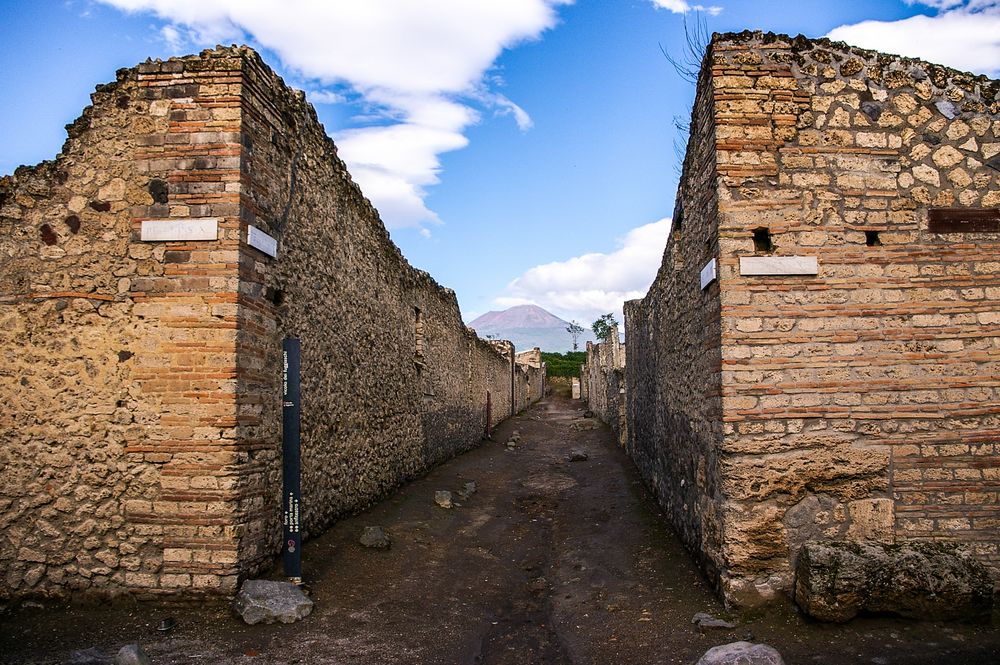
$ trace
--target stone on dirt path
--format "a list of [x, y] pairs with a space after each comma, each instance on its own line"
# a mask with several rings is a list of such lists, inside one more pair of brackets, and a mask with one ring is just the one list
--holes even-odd
[[588, 460], [588, 453], [578, 449], [571, 451], [568, 457], [568, 461], [573, 462], [585, 461]]
[[381, 526], [366, 526], [359, 540], [360, 544], [368, 548], [382, 550], [388, 550], [391, 546], [391, 541], [388, 535]]
[[139, 644], [129, 644], [121, 648], [118, 652], [114, 660], [114, 665], [152, 665], [151, 660]]
[[243, 585], [233, 604], [234, 611], [248, 624], [253, 625], [259, 623], [292, 623], [310, 614], [313, 608], [313, 602], [295, 585], [289, 582], [262, 580], [248, 580]]
[[448, 491], [436, 491], [434, 498], [436, 504], [441, 508], [450, 509], [454, 507], [452, 492]]
[[696, 665], [784, 665], [784, 661], [778, 651], [766, 644], [754, 644], [747, 642], [741, 641], [715, 647], [709, 650], [698, 660]]
[[714, 617], [704, 612], [699, 612], [694, 615], [691, 622], [701, 628], [714, 628], [731, 629], [736, 627], [736, 624], [720, 619]]
[[893, 546], [872, 542], [807, 542], [800, 550], [796, 564], [795, 601], [805, 613], [820, 620], [838, 622], [850, 620], [862, 611], [895, 613], [905, 617], [929, 620], [989, 621], [992, 606], [993, 584], [988, 571], [981, 562], [958, 551], [954, 545], [943, 543], [907, 543]]
[[61, 665], [108, 665], [112, 662], [111, 658], [100, 649], [96, 647], [73, 651], [65, 661]]

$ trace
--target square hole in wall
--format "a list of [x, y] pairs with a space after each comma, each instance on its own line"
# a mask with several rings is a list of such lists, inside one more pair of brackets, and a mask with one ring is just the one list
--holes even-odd
[[753, 230], [753, 239], [755, 252], [762, 253], [769, 253], [773, 251], [774, 247], [770, 231], [765, 227], [760, 227]]
[[876, 246], [880, 246], [883, 244], [880, 239], [878, 231], [869, 230], [864, 232], [865, 233], [866, 245], [870, 247]]

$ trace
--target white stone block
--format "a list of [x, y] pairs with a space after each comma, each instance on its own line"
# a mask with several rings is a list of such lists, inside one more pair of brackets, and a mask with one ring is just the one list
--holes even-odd
[[140, 241], [149, 242], [218, 240], [218, 220], [214, 218], [176, 218], [174, 219], [158, 219], [142, 220]]
[[700, 284], [702, 291], [710, 284], [717, 279], [717, 260], [713, 258], [702, 268], [700, 275]]
[[269, 256], [276, 257], [278, 246], [276, 239], [253, 225], [248, 226], [247, 240], [247, 244]]
[[740, 258], [740, 276], [791, 275], [818, 275], [818, 262], [816, 256], [749, 256]]

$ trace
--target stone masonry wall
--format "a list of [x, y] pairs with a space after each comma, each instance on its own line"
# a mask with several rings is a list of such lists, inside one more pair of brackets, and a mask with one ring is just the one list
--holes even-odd
[[[238, 196], [226, 190], [238, 177], [238, 110], [229, 109], [235, 81], [225, 67], [204, 67], [194, 60], [120, 71], [115, 83], [98, 87], [82, 117], [68, 128], [69, 138], [57, 160], [18, 171], [0, 182], [0, 313], [2, 317], [0, 391], [5, 403], [0, 471], [0, 596], [175, 592], [179, 588], [232, 588], [236, 581], [235, 549], [224, 529], [230, 508], [223, 496], [200, 489], [229, 463], [234, 424], [235, 316], [225, 308], [235, 301], [236, 275], [224, 275], [226, 264], [234, 268], [238, 241]], [[218, 219], [219, 242], [139, 243], [141, 219], [211, 217]], [[175, 545], [201, 542], [198, 559], [182, 567], [169, 560]], [[179, 110], [199, 116], [197, 121], [185, 122]]]
[[545, 364], [542, 360], [540, 348], [535, 347], [529, 350], [515, 353], [515, 362], [518, 375], [518, 380], [516, 389], [518, 410], [523, 409], [525, 405], [529, 405], [544, 396], [546, 377], [546, 371]]
[[606, 340], [598, 344], [587, 341], [586, 361], [581, 370], [581, 394], [597, 417], [610, 426], [617, 441], [623, 446], [626, 439], [624, 368], [626, 364], [625, 360], [625, 346], [620, 340], [617, 326], [613, 326], [610, 334]]
[[[930, 539], [962, 541], [996, 568], [1000, 562], [1000, 449], [1000, 263], [996, 263], [1000, 226], [992, 233], [932, 233], [928, 213], [933, 208], [1000, 207], [1000, 174], [985, 163], [1000, 154], [1000, 84], [919, 61], [903, 60], [833, 44], [753, 37], [717, 42], [712, 52], [720, 143], [720, 276], [723, 294], [724, 401], [729, 572], [759, 588], [789, 588], [789, 565], [802, 541], [815, 538], [894, 540]], [[777, 255], [816, 255], [820, 274], [802, 277], [742, 277], [737, 256], [753, 254], [752, 227], [769, 227]], [[750, 128], [742, 121], [723, 116], [736, 109], [761, 123]], [[745, 582], [732, 587], [735, 594], [750, 592]]]
[[[1000, 153], [999, 83], [927, 63], [801, 38], [746, 33], [715, 37], [707, 60], [714, 103], [717, 181], [700, 182], [716, 197], [721, 321], [723, 437], [717, 442], [723, 539], [718, 583], [730, 601], [752, 605], [789, 589], [796, 551], [806, 540], [956, 540], [1000, 571], [1000, 449], [1000, 318], [1000, 226], [986, 224], [964, 232], [933, 232], [930, 219], [938, 208], [959, 208], [948, 215], [998, 217], [1000, 174], [988, 164]], [[742, 270], [740, 260], [791, 256], [816, 257], [817, 274], [762, 275]], [[681, 193], [691, 188], [692, 175], [686, 175]]]
[[[280, 355], [283, 336], [300, 336], [303, 349], [303, 502], [306, 534], [316, 534], [339, 515], [361, 509], [404, 481], [479, 441], [486, 429], [486, 392], [491, 392], [493, 425], [510, 415], [520, 369], [462, 325], [454, 294], [407, 264], [347, 171], [302, 95], [289, 89], [247, 48], [231, 48], [120, 71], [116, 83], [99, 87], [57, 159], [0, 179], [0, 331], [3, 444], [0, 448], [0, 598], [81, 594], [229, 594], [240, 578], [266, 567], [280, 547]], [[171, 220], [183, 225], [207, 218], [217, 220], [217, 240], [143, 242], [138, 231], [143, 220]], [[245, 242], [251, 224], [279, 239], [277, 259], [261, 253]]]
[[718, 467], [722, 437], [720, 300], [717, 281], [701, 290], [698, 276], [703, 266], [717, 253], [718, 242], [717, 227], [715, 119], [712, 109], [713, 90], [709, 72], [702, 71], [691, 119], [691, 131], [671, 230], [660, 269], [645, 298], [625, 303], [625, 340], [627, 361], [625, 369], [627, 434], [626, 449], [688, 549], [695, 555], [712, 579], [724, 568], [720, 506], [723, 502]]

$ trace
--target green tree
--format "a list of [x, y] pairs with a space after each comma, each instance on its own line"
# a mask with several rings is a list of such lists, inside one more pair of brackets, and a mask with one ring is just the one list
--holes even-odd
[[612, 333], [612, 329], [619, 324], [615, 319], [612, 313], [607, 313], [598, 318], [592, 325], [591, 327], [597, 338], [602, 341], [606, 341]]
[[542, 352], [542, 359], [546, 366], [546, 372], [549, 377], [578, 377], [580, 374], [580, 367], [586, 360], [586, 353], [582, 351], [573, 351], [564, 353]]
[[573, 351], [577, 351], [578, 347], [578, 341], [580, 334], [584, 333], [584, 328], [580, 326], [577, 320], [573, 320], [565, 330], [571, 335], [573, 342]]

